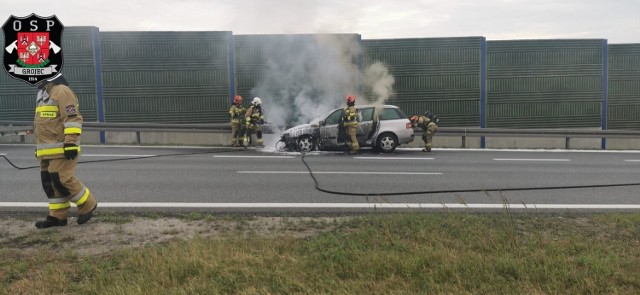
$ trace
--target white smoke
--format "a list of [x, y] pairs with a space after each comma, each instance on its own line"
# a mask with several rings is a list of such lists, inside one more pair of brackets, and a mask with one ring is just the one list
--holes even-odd
[[[274, 126], [291, 126], [316, 121], [331, 110], [345, 105], [345, 97], [350, 94], [358, 96], [358, 104], [363, 104], [373, 100], [378, 104], [383, 104], [392, 95], [394, 79], [384, 64], [376, 62], [360, 73], [358, 69], [358, 56], [360, 48], [355, 35], [286, 35], [273, 38], [279, 41], [264, 48], [262, 52], [266, 59], [266, 68], [261, 74], [257, 83], [251, 91], [252, 95], [262, 98], [265, 112], [265, 120]], [[280, 138], [280, 134], [265, 136], [265, 146], [272, 149]], [[375, 97], [370, 99], [360, 97], [359, 82], [366, 89], [370, 89]]]
[[391, 95], [393, 95], [393, 87], [395, 80], [392, 74], [390, 74], [388, 69], [384, 63], [380, 62], [376, 62], [363, 71], [363, 83], [372, 93], [373, 97], [369, 97], [368, 99], [372, 104], [381, 106], [384, 105]]

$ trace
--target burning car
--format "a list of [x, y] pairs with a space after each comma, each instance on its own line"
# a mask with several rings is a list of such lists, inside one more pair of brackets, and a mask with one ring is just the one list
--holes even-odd
[[[399, 107], [391, 105], [376, 106], [372, 105], [361, 105], [356, 107], [358, 111], [359, 119], [356, 136], [361, 147], [371, 147], [381, 152], [388, 153], [393, 152], [399, 145], [411, 143], [414, 139], [414, 131], [411, 123], [405, 114]], [[343, 107], [331, 111], [318, 121], [293, 127], [284, 131], [276, 147], [279, 151], [294, 151], [307, 152], [315, 150], [333, 150], [346, 148], [344, 129], [342, 125]]]

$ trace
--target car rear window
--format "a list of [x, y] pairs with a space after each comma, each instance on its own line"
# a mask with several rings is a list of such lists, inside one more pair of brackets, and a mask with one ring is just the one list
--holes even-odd
[[406, 118], [406, 117], [399, 109], [395, 108], [384, 108], [380, 117], [380, 120], [394, 120]]

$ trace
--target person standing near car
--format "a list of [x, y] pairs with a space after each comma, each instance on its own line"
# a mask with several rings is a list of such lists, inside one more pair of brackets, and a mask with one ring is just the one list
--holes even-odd
[[438, 123], [439, 119], [437, 115], [431, 113], [431, 112], [427, 111], [424, 116], [412, 116], [410, 119], [413, 124], [417, 127], [421, 128], [424, 132], [422, 139], [425, 144], [425, 148], [421, 151], [426, 152], [431, 152], [433, 136], [437, 133], [438, 127]]
[[347, 106], [343, 111], [343, 117], [342, 117], [344, 128], [346, 128], [346, 132], [350, 141], [350, 154], [356, 154], [359, 150], [359, 146], [356, 134], [358, 122], [358, 114], [357, 110], [355, 106], [355, 96], [351, 95], [346, 96]]
[[262, 108], [262, 102], [259, 97], [255, 97], [252, 101], [251, 106], [247, 110], [245, 116], [245, 125], [244, 146], [247, 147], [253, 132], [256, 134], [256, 140], [257, 146], [264, 147], [263, 141], [261, 125], [264, 124], [264, 118]]
[[80, 113], [77, 95], [69, 88], [66, 79], [59, 74], [42, 82], [38, 86], [34, 124], [36, 143], [36, 156], [40, 164], [40, 173], [42, 186], [49, 201], [49, 213], [45, 220], [38, 221], [34, 224], [38, 229], [67, 225], [67, 219], [71, 201], [76, 204], [79, 216], [77, 220], [77, 224], [84, 224], [90, 220], [97, 205], [97, 201], [87, 187], [74, 175], [77, 165], [77, 158], [80, 151], [79, 140], [82, 130], [83, 119]]
[[243, 145], [242, 140], [243, 134], [242, 130], [243, 130], [244, 117], [246, 110], [243, 105], [243, 98], [239, 95], [235, 95], [232, 106], [229, 111], [230, 116], [231, 132], [231, 146], [235, 147]]

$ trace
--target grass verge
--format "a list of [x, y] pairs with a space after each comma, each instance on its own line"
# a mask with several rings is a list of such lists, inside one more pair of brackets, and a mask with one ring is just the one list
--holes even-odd
[[[420, 214], [405, 213], [360, 216], [329, 224], [304, 221], [316, 229], [325, 226], [332, 228], [310, 236], [273, 233], [257, 233], [240, 228], [209, 238], [199, 237], [175, 240], [168, 243], [129, 248], [98, 255], [83, 255], [61, 246], [66, 239], [40, 238], [43, 233], [37, 232], [28, 242], [40, 244], [39, 252], [26, 254], [18, 248], [3, 247], [0, 253], [0, 294], [304, 294], [636, 294], [640, 289], [640, 214], [602, 214], [570, 216], [499, 214]], [[217, 222], [217, 218], [197, 215], [184, 218]]]

